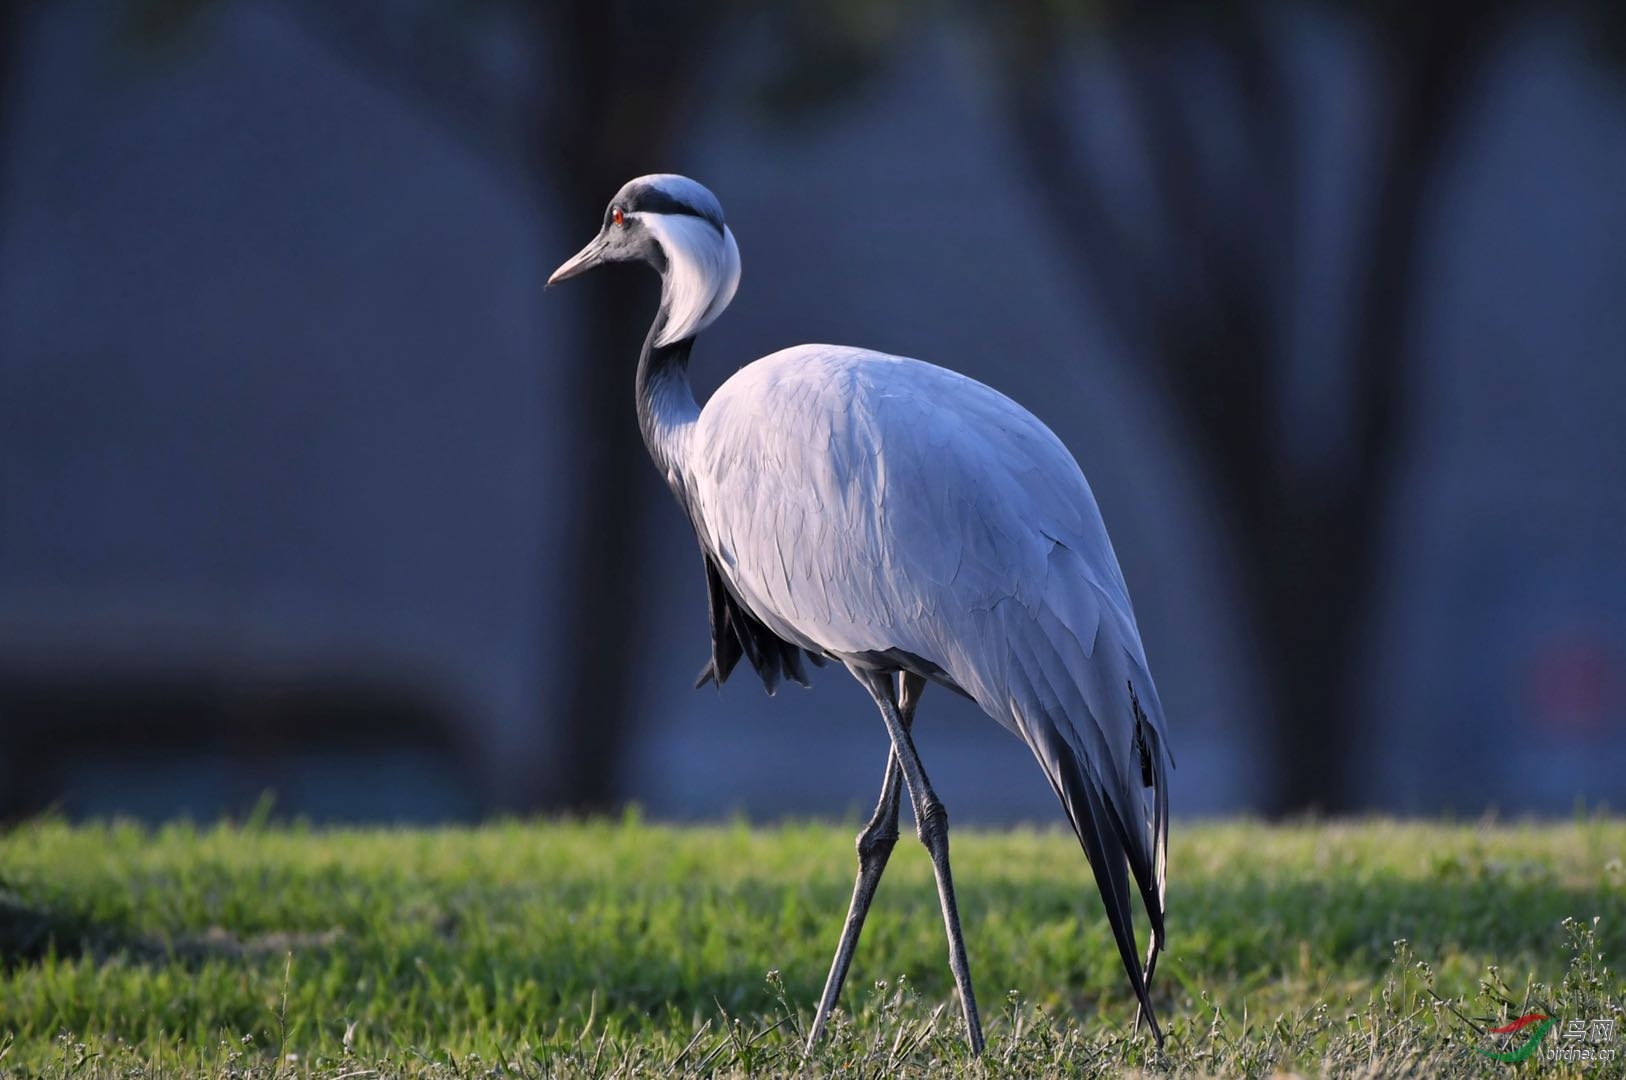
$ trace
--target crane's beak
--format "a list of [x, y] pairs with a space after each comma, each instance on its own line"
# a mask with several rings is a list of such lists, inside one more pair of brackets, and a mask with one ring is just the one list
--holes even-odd
[[605, 244], [603, 234], [593, 239], [580, 251], [555, 270], [545, 285], [550, 286], [577, 276], [601, 263]]

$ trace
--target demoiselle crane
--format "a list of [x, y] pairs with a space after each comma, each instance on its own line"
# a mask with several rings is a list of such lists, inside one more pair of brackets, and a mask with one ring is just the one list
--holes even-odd
[[[947, 816], [927, 777], [910, 732], [916, 708], [928, 682], [967, 696], [1030, 746], [1088, 857], [1139, 1009], [1162, 1044], [1146, 989], [1163, 943], [1167, 825], [1166, 728], [1122, 574], [1087, 480], [1062, 442], [1034, 415], [990, 387], [939, 366], [858, 348], [801, 344], [740, 368], [699, 408], [686, 373], [695, 338], [731, 303], [741, 274], [738, 248], [715, 195], [688, 177], [660, 173], [631, 180], [611, 200], [597, 236], [549, 277], [549, 286], [608, 262], [646, 262], [662, 276], [661, 300], [636, 368], [636, 408], [648, 451], [690, 520], [701, 547], [708, 586], [712, 649], [697, 685], [724, 682], [744, 656], [771, 692], [782, 678], [807, 685], [803, 659], [839, 661], [873, 697], [892, 743], [878, 805], [857, 839], [859, 868], [851, 904], [806, 1045], [814, 1046], [840, 993], [868, 908], [898, 835], [900, 786], [908, 791], [918, 834], [931, 858], [971, 1050], [984, 1045], [951, 876]], [[1150, 946], [1142, 969], [1131, 916], [1131, 874], [1150, 921]]]

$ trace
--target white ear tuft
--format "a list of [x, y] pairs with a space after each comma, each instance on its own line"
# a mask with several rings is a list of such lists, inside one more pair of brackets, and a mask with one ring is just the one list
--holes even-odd
[[695, 335], [717, 318], [733, 298], [740, 278], [740, 257], [734, 237], [725, 225], [721, 235], [709, 221], [692, 215], [643, 212], [636, 215], [660, 244], [669, 264], [663, 276], [662, 305], [668, 317], [655, 344], [663, 347]]

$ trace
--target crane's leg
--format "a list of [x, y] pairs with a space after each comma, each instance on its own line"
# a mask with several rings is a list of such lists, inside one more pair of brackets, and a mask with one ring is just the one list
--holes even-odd
[[[807, 1041], [806, 1050], [810, 1052], [821, 1036], [827, 1020], [839, 997], [870, 905], [898, 836], [897, 828], [902, 784], [902, 773], [895, 750], [889, 749], [885, 777], [876, 809], [856, 839], [859, 868], [849, 909], [836, 952]], [[915, 709], [925, 686], [924, 680], [915, 675], [899, 674], [898, 707], [900, 722], [905, 732], [911, 728]]]
[[950, 869], [947, 814], [931, 786], [893, 698], [890, 685], [885, 675], [859, 669], [850, 669], [871, 694], [880, 709], [910, 796], [919, 838], [926, 847], [932, 860], [949, 946], [950, 965], [960, 994], [970, 1046], [974, 1056], [982, 1053], [984, 1040], [974, 996]]

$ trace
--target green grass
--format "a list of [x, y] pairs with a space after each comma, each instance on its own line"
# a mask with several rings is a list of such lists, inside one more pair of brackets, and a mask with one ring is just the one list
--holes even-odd
[[[0, 1072], [65, 1076], [226, 1074], [259, 1076], [784, 1074], [802, 1070], [798, 1042], [825, 974], [851, 888], [853, 826], [667, 828], [627, 822], [509, 825], [435, 831], [35, 824], [0, 836]], [[1226, 824], [1177, 827], [1170, 856], [1170, 945], [1155, 991], [1170, 1040], [1163, 1056], [1131, 1029], [1132, 1005], [1082, 853], [1061, 832], [955, 830], [952, 843], [971, 960], [989, 1039], [986, 1061], [974, 1066], [964, 1053], [928, 862], [917, 844], [901, 842], [870, 918], [837, 1023], [806, 1071], [840, 1076], [1097, 1074], [1428, 1073], [1626, 1076], [1626, 995], [1614, 970], [1626, 945], [1626, 821], [1590, 820], [1562, 825]], [[1613, 1063], [1566, 1066], [1492, 1063], [1474, 1048], [1496, 1046], [1463, 1017], [1504, 1019], [1535, 1009], [1567, 1019], [1617, 1018]]]

